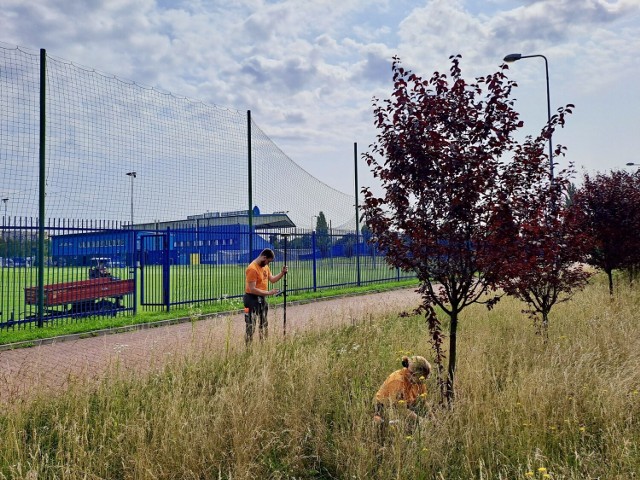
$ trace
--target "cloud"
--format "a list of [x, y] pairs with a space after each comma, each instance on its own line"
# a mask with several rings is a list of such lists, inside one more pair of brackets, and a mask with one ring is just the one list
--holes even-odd
[[[4, 0], [0, 15], [0, 40], [29, 48], [47, 48], [48, 54], [179, 95], [239, 110], [251, 109], [256, 119], [275, 139], [282, 138], [282, 149], [302, 163], [312, 158], [314, 162], [333, 144], [346, 144], [372, 135], [371, 97], [388, 97], [391, 89], [390, 65], [392, 56], [399, 55], [405, 66], [426, 77], [436, 70], [448, 72], [450, 54], [462, 53], [464, 76], [484, 75], [496, 70], [507, 52], [543, 53], [549, 57], [555, 98], [562, 98], [561, 92], [592, 94], [623, 78], [637, 78], [636, 56], [616, 54], [621, 51], [634, 52], [640, 49], [639, 0], [492, 0], [485, 2], [466, 0], [277, 0], [236, 0], [228, 3], [217, 0], [93, 0], [78, 2], [63, 0]], [[509, 73], [523, 83], [540, 78], [540, 65], [535, 62], [519, 62]]]

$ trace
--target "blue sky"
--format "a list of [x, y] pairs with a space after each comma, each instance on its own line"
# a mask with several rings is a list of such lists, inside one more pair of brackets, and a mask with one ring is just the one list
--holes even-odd
[[[628, 162], [640, 163], [638, 117], [640, 110], [640, 0], [497, 0], [475, 1], [453, 0], [319, 0], [315, 1], [215, 0], [85, 0], [3, 0], [0, 12], [0, 41], [32, 49], [46, 48], [49, 55], [204, 102], [242, 111], [251, 109], [253, 118], [290, 158], [318, 179], [343, 192], [353, 193], [353, 142], [357, 142], [362, 153], [375, 138], [371, 97], [387, 98], [391, 92], [390, 59], [397, 54], [405, 66], [426, 77], [449, 68], [449, 55], [461, 53], [463, 73], [468, 78], [495, 72], [507, 53], [544, 54], [549, 60], [551, 111], [570, 102], [577, 105], [564, 130], [553, 137], [568, 148], [566, 159], [559, 159], [560, 167], [573, 160], [579, 175], [621, 168]], [[520, 84], [515, 96], [528, 133], [537, 134], [547, 119], [544, 61], [534, 58], [512, 64], [509, 76]], [[362, 162], [359, 173], [361, 185], [371, 183]]]

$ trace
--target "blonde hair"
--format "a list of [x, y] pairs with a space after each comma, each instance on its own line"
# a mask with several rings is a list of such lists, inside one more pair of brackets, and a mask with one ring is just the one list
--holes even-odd
[[426, 378], [430, 375], [431, 371], [431, 365], [424, 357], [420, 356], [414, 356], [410, 357], [406, 356], [403, 356], [402, 361], [402, 365], [409, 370], [412, 374], [420, 374]]

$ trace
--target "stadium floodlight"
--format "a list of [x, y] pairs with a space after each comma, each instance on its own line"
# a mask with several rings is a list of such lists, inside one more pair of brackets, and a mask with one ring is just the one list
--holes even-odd
[[133, 229], [134, 219], [134, 190], [133, 179], [137, 177], [137, 173], [134, 171], [130, 171], [132, 172], [128, 172], [125, 174], [131, 178], [131, 206], [130, 223], [131, 229]]

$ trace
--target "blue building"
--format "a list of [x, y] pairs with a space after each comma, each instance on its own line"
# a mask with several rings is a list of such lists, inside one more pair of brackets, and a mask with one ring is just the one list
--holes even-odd
[[[179, 265], [245, 263], [264, 248], [273, 248], [267, 237], [280, 230], [296, 227], [286, 213], [261, 214], [256, 206], [252, 213], [251, 236], [248, 211], [226, 212], [222, 213], [214, 212], [188, 217], [183, 220], [139, 224], [123, 229], [102, 229], [96, 230], [86, 229], [80, 232], [56, 234], [51, 236], [51, 256], [54, 264], [62, 266], [87, 266], [92, 264], [92, 258], [108, 258], [114, 266], [132, 266], [136, 261], [147, 265], [167, 263]], [[253, 243], [250, 255], [250, 236]]]

